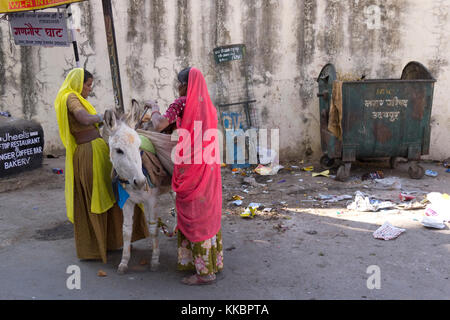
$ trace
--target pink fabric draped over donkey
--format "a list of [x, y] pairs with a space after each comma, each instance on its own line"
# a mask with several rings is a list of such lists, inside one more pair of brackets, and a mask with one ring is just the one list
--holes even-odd
[[217, 234], [221, 227], [222, 191], [220, 164], [220, 155], [217, 128], [217, 110], [211, 101], [203, 75], [197, 68], [191, 68], [189, 76], [186, 105], [181, 119], [177, 120], [178, 133], [180, 137], [175, 152], [175, 162], [172, 180], [172, 188], [176, 192], [177, 228], [192, 242], [200, 242], [211, 238]]

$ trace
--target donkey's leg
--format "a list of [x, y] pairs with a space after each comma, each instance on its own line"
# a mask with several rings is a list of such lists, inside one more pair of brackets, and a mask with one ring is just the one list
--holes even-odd
[[130, 246], [132, 233], [133, 223], [134, 208], [135, 204], [129, 200], [124, 204], [123, 211], [123, 246], [122, 259], [119, 265], [118, 270], [118, 274], [123, 274], [127, 271], [128, 267], [128, 263], [130, 258], [131, 252], [131, 248]]
[[151, 263], [150, 267], [151, 271], [157, 271], [159, 264], [159, 257], [160, 253], [158, 235], [158, 219], [156, 211], [156, 192], [152, 192], [150, 191], [149, 195], [145, 204], [145, 211], [148, 216], [150, 237], [151, 241], [152, 251], [152, 256]]

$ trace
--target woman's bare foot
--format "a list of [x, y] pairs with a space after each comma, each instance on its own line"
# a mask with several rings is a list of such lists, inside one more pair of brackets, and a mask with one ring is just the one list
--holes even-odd
[[197, 274], [194, 274], [194, 275], [187, 277], [184, 278], [180, 281], [183, 283], [187, 285], [204, 285], [211, 284], [215, 281], [216, 277], [214, 274], [207, 275], [205, 276], [201, 276]]

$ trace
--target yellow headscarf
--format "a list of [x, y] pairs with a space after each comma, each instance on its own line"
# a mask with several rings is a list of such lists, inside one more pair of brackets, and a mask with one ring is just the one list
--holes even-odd
[[[81, 96], [84, 78], [84, 69], [80, 68], [76, 68], [70, 71], [58, 92], [57, 96], [54, 103], [59, 130], [61, 140], [66, 149], [65, 174], [65, 194], [67, 214], [69, 219], [73, 224], [74, 198], [74, 185], [73, 156], [77, 145], [74, 137], [70, 132], [68, 117], [67, 99], [68, 95], [72, 93], [76, 95], [89, 114], [97, 114], [96, 110], [86, 99]], [[108, 147], [102, 139], [96, 139], [92, 141], [93, 155], [93, 186], [91, 204], [91, 213], [103, 213], [113, 206], [115, 201], [110, 180], [110, 176], [112, 165], [108, 158], [109, 152]]]

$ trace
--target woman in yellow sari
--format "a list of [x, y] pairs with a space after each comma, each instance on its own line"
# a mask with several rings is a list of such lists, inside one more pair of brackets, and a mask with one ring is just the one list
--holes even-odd
[[[69, 72], [55, 99], [55, 108], [61, 140], [66, 149], [65, 176], [65, 193], [67, 216], [74, 225], [75, 242], [78, 259], [101, 259], [105, 264], [107, 260], [107, 250], [119, 249], [123, 245], [122, 230], [123, 215], [120, 209], [115, 202], [111, 179], [112, 165], [109, 158], [109, 148], [100, 135], [98, 127], [103, 120], [94, 107], [86, 100], [92, 89], [93, 77], [89, 72], [81, 68], [75, 68]], [[145, 217], [140, 209], [136, 207], [135, 212], [132, 242], [149, 236], [145, 221]]]

